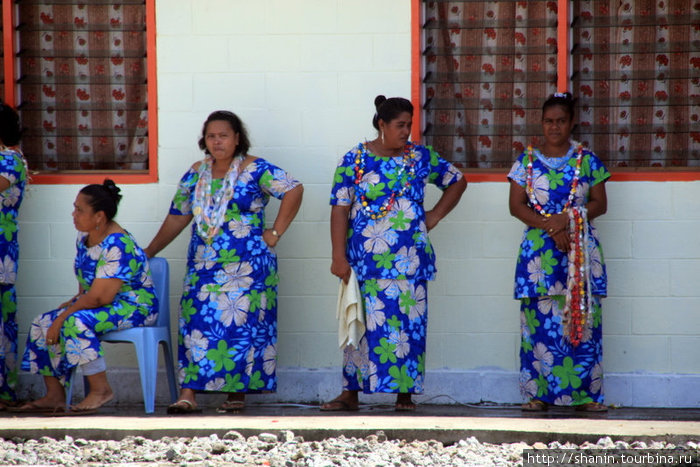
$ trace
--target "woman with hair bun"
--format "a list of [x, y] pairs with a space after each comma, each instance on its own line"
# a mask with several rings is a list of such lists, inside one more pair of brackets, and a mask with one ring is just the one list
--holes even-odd
[[157, 317], [158, 304], [146, 254], [136, 243], [135, 239], [114, 220], [121, 197], [119, 188], [110, 179], [101, 184], [92, 184], [81, 189], [74, 202], [73, 222], [79, 232], [76, 244], [77, 252], [73, 265], [78, 282], [78, 293], [56, 309], [35, 318], [30, 329], [22, 365], [23, 370], [43, 375], [47, 393], [44, 397], [10, 410], [14, 412], [49, 413], [63, 412], [66, 403], [64, 385], [75, 366], [80, 366], [89, 383], [89, 392], [83, 401], [70, 408], [73, 414], [90, 414], [112, 399], [113, 393], [106, 377], [106, 367], [99, 337], [107, 332], [154, 324]]
[[27, 180], [27, 164], [18, 146], [21, 135], [21, 127], [17, 112], [12, 108], [0, 102], [0, 211], [3, 221], [0, 225], [0, 412], [15, 405], [16, 396], [14, 390], [17, 377], [16, 365], [17, 353], [16, 293], [15, 285], [19, 252], [18, 237], [18, 214]]
[[543, 105], [541, 122], [544, 140], [540, 148], [528, 147], [516, 160], [508, 176], [510, 183], [510, 213], [526, 225], [520, 247], [515, 274], [514, 298], [521, 300], [520, 386], [522, 395], [529, 400], [521, 406], [523, 411], [544, 411], [549, 405], [574, 406], [578, 410], [593, 412], [605, 411], [603, 391], [601, 298], [607, 293], [607, 276], [598, 234], [591, 221], [607, 211], [606, 182], [611, 174], [593, 152], [571, 138], [574, 122], [574, 97], [568, 92], [551, 95]]
[[[425, 369], [427, 317], [427, 282], [435, 277], [435, 256], [428, 234], [458, 203], [467, 185], [463, 174], [429, 147], [420, 146], [409, 141], [413, 112], [411, 101], [397, 97], [387, 99], [381, 95], [375, 98], [376, 113], [372, 122], [379, 135], [373, 140], [359, 143], [342, 158], [335, 173], [331, 196], [331, 211], [332, 273], [347, 283], [354, 271], [364, 303], [366, 330], [358, 344], [345, 346], [343, 361], [343, 392], [335, 399], [321, 406], [322, 411], [350, 411], [358, 409], [358, 393], [397, 393], [395, 410], [410, 411], [416, 409], [410, 395], [423, 392]], [[427, 183], [435, 184], [443, 193], [436, 205], [426, 212], [423, 205]]]

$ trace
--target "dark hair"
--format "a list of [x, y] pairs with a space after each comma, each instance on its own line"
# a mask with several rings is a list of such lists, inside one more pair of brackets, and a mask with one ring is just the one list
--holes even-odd
[[0, 101], [0, 141], [7, 146], [16, 146], [20, 141], [22, 130], [20, 124], [19, 117], [16, 110]]
[[551, 95], [544, 103], [542, 109], [543, 116], [545, 112], [549, 107], [559, 106], [563, 107], [568, 114], [571, 120], [574, 118], [574, 109], [576, 100], [571, 93], [567, 92], [562, 93], [556, 93]]
[[378, 95], [374, 101], [376, 112], [373, 118], [372, 123], [375, 129], [379, 130], [378, 122], [380, 119], [387, 123], [388, 123], [396, 118], [402, 113], [407, 112], [413, 117], [413, 106], [411, 102], [405, 98], [397, 97], [387, 98], [383, 95]]
[[239, 141], [233, 156], [241, 154], [246, 155], [250, 148], [250, 142], [244, 125], [238, 116], [232, 112], [228, 111], [219, 110], [211, 113], [204, 122], [202, 130], [202, 136], [199, 140], [198, 144], [200, 149], [204, 150], [206, 154], [210, 154], [206, 147], [205, 139], [207, 126], [211, 121], [225, 121], [229, 123], [233, 131], [239, 135]]
[[122, 197], [119, 193], [121, 191], [111, 179], [105, 179], [103, 184], [92, 184], [84, 187], [79, 191], [91, 199], [87, 202], [95, 212], [103, 211], [107, 218], [110, 222], [115, 216], [117, 212], [117, 207]]

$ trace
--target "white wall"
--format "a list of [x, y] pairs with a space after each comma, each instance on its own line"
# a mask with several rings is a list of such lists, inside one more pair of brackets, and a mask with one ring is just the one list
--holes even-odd
[[[298, 217], [280, 243], [279, 354], [280, 386], [277, 400], [311, 400], [331, 397], [339, 388], [339, 362], [334, 311], [337, 282], [329, 273], [329, 184], [338, 158], [358, 141], [376, 135], [370, 124], [375, 94], [410, 97], [410, 2], [406, 0], [163, 0], [157, 2], [159, 159], [159, 184], [123, 185], [124, 197], [118, 219], [145, 246], [160, 225], [181, 174], [201, 155], [196, 145], [205, 115], [216, 109], [232, 109], [244, 119], [252, 139], [252, 152], [282, 166], [305, 183], [305, 198]], [[654, 183], [609, 181], [609, 212], [598, 221], [609, 269], [610, 296], [604, 302], [604, 342], [608, 402], [625, 405], [700, 406], [700, 296], [698, 275], [700, 271], [700, 182]], [[471, 183], [460, 206], [431, 234], [438, 254], [438, 279], [430, 285], [427, 398], [443, 394], [464, 402], [486, 401], [519, 402], [517, 383], [520, 308], [512, 296], [512, 277], [522, 227], [507, 211], [507, 183]], [[21, 350], [31, 317], [55, 306], [77, 289], [72, 270], [75, 232], [70, 219], [71, 204], [80, 186], [32, 186], [22, 209], [19, 301]], [[135, 365], [130, 346], [110, 345], [106, 351], [112, 377], [119, 400], [141, 400], [135, 372], [122, 369]], [[183, 235], [161, 254], [170, 260], [173, 323], [177, 315], [177, 300], [183, 275], [187, 235]], [[267, 217], [272, 220], [278, 206], [273, 200]], [[33, 379], [24, 376], [24, 385], [34, 392]], [[427, 203], [433, 203], [439, 194], [433, 189]]]

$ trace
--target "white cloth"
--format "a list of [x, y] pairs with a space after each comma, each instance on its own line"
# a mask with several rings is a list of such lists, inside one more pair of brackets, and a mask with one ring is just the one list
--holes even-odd
[[352, 270], [351, 275], [347, 284], [341, 279], [340, 284], [337, 303], [338, 333], [338, 342], [341, 349], [348, 345], [353, 345], [357, 348], [361, 339], [365, 332], [365, 323], [364, 302], [354, 270]]

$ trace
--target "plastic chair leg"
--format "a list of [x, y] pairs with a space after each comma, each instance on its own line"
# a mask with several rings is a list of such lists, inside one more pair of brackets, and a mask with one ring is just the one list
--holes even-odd
[[143, 333], [142, 338], [136, 346], [136, 350], [138, 362], [145, 408], [145, 412], [149, 414], [154, 413], [155, 407], [155, 397], [158, 362], [158, 344], [151, 336], [147, 336]]
[[170, 342], [166, 341], [161, 341], [165, 363], [165, 367], [168, 383], [171, 399], [171, 403], [174, 403], [177, 399], [178, 396], [177, 385], [174, 368], [174, 362]]

